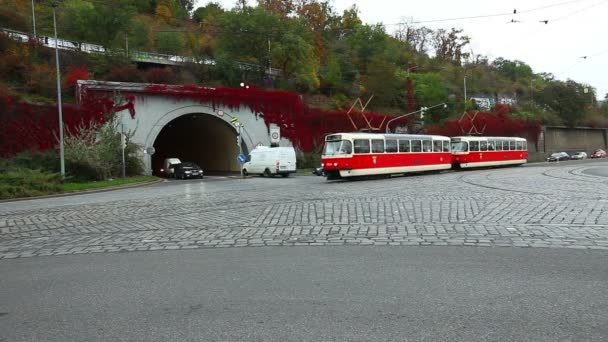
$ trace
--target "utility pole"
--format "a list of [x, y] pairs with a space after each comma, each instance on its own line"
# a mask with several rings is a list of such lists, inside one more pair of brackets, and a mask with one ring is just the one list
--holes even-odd
[[[239, 151], [239, 155], [242, 155], [242, 145], [241, 140], [242, 142], [241, 133], [241, 126], [242, 126], [240, 122], [236, 122], [238, 123], [238, 141]], [[240, 172], [241, 178], [244, 178], [243, 167], [243, 165], [240, 165]]]
[[126, 137], [124, 133], [124, 124], [122, 114], [121, 115], [121, 141], [122, 161], [122, 178], [126, 180], [126, 170], [125, 155], [126, 141]]
[[57, 89], [59, 123], [60, 150], [60, 173], [62, 178], [65, 179], [65, 170], [64, 147], [64, 140], [63, 117], [62, 108], [61, 87], [61, 83], [59, 63], [58, 44], [57, 30], [56, 17], [56, 9], [58, 5], [58, 1], [54, 0], [52, 3], [53, 11], [53, 21], [54, 25], [55, 45], [56, 67]]
[[467, 94], [467, 90], [466, 79], [467, 77], [465, 73], [463, 80], [464, 86], [464, 96], [465, 106], [466, 108]]
[[126, 50], [126, 54], [127, 58], [129, 57], [129, 53], [128, 36], [128, 32], [125, 32], [125, 40]]
[[34, 38], [36, 39], [37, 36], [36, 31], [35, 11], [35, 5], [34, 0], [31, 1], [32, 7], [32, 14], [33, 26], [33, 30]]
[[268, 72], [269, 78], [271, 75], [271, 51], [270, 42], [270, 38], [268, 38], [268, 53], [269, 67]]

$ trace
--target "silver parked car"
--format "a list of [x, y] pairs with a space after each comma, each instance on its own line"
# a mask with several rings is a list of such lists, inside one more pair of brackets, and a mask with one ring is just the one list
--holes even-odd
[[576, 152], [569, 157], [573, 160], [582, 160], [587, 159], [587, 155], [586, 152]]

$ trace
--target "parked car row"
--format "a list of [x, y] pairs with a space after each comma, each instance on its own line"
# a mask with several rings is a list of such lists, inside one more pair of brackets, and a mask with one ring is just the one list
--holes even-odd
[[[558, 152], [550, 155], [547, 159], [548, 162], [562, 161], [569, 160], [583, 160], [588, 158], [587, 152], [576, 152], [571, 155], [565, 152]], [[590, 158], [606, 158], [606, 151], [601, 149], [597, 149], [591, 154]]]

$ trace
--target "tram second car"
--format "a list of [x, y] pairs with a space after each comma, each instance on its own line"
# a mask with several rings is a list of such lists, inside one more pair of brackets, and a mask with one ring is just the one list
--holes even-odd
[[452, 164], [455, 169], [466, 168], [517, 165], [525, 164], [528, 158], [527, 143], [526, 139], [517, 137], [483, 137], [464, 136], [451, 138], [452, 143], [451, 147], [452, 157]]

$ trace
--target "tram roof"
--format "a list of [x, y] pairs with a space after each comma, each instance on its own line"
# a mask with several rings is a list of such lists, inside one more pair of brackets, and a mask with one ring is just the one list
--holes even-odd
[[411, 134], [380, 133], [354, 132], [349, 132], [347, 133], [336, 133], [326, 135], [328, 136], [333, 136], [337, 135], [346, 136], [352, 138], [366, 138], [371, 139], [380, 137], [384, 138], [401, 139], [419, 139], [423, 140], [426, 139], [449, 140], [450, 138], [445, 136], [435, 135]]
[[526, 141], [526, 139], [525, 138], [517, 137], [509, 137], [489, 136], [455, 136], [457, 137], [452, 137], [452, 139], [459, 139], [467, 141], [468, 140], [509, 140], [522, 141]]

